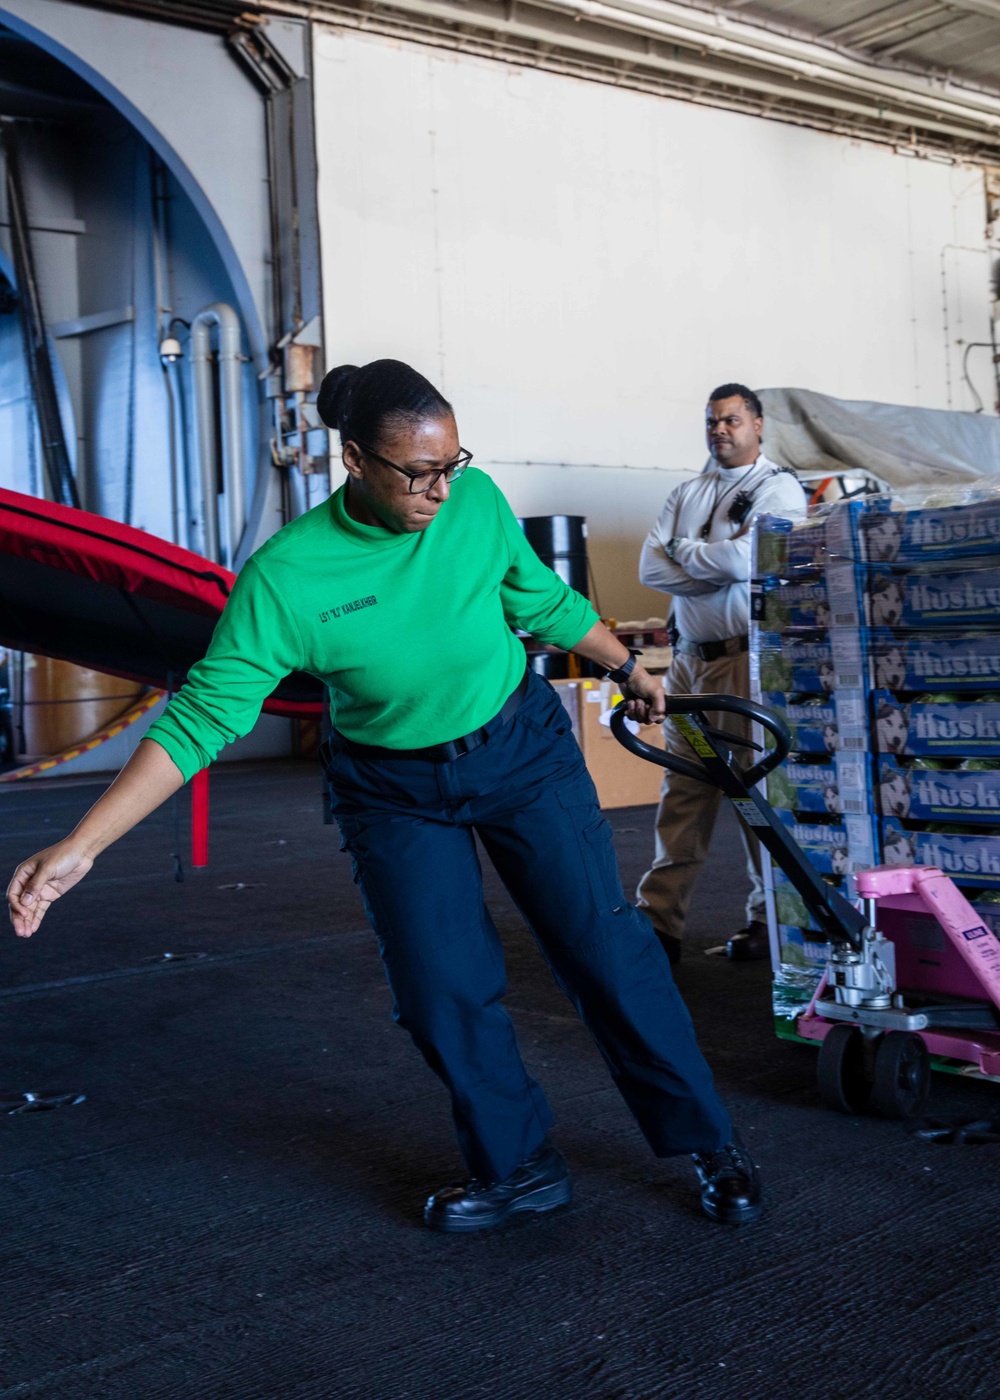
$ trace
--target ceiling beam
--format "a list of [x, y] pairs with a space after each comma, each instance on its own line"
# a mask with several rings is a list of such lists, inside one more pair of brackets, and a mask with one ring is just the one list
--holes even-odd
[[283, 15], [327, 23], [615, 85], [881, 142], [906, 153], [1000, 167], [1000, 92], [962, 83], [953, 73], [928, 73], [780, 30], [717, 9], [709, 10], [671, 0], [258, 0], [265, 15]]

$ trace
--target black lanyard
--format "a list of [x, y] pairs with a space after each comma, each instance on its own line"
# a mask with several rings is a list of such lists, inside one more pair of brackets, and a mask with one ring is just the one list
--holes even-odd
[[[703, 542], [708, 540], [716, 513], [719, 507], [734, 491], [738, 493], [728, 512], [728, 518], [735, 523], [742, 524], [745, 520], [757, 490], [763, 483], [763, 479], [756, 484], [753, 494], [745, 490], [745, 483], [756, 467], [756, 462], [749, 472], [745, 473], [739, 480], [716, 497], [709, 517], [698, 533]], [[740, 508], [738, 513], [734, 514], [736, 507]]]

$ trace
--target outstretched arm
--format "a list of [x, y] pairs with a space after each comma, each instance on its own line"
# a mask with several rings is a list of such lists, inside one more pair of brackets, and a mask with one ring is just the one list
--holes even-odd
[[192, 668], [187, 682], [110, 787], [68, 837], [19, 865], [6, 894], [17, 935], [28, 938], [38, 927], [51, 904], [84, 878], [99, 854], [177, 791], [186, 779], [210, 763], [225, 743], [252, 730], [264, 701], [284, 675], [300, 667], [303, 661], [298, 630], [279, 592], [251, 558], [240, 573], [226, 607], [214, 631], [207, 655]]
[[94, 804], [71, 834], [58, 843], [39, 852], [19, 865], [6, 892], [11, 920], [18, 936], [29, 937], [36, 931], [51, 904], [85, 877], [99, 853], [136, 825], [182, 786], [183, 776], [161, 745], [145, 738], [103, 796]]

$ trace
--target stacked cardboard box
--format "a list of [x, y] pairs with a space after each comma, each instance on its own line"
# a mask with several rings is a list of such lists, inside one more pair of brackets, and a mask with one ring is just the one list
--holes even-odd
[[[954, 505], [903, 505], [882, 497], [842, 502], [802, 523], [762, 516], [755, 524], [752, 590], [754, 697], [782, 713], [792, 732], [795, 753], [768, 781], [769, 801], [783, 812], [814, 864], [832, 881], [844, 881], [852, 872], [875, 862], [937, 864], [961, 884], [989, 927], [1000, 928], [1000, 770], [1000, 495], [983, 493], [983, 498]], [[822, 951], [805, 913], [779, 871], [770, 877], [769, 914], [778, 959], [776, 1005], [789, 1007], [785, 972], [801, 976], [822, 964]], [[843, 839], [833, 836], [838, 822], [843, 823]]]
[[[611, 680], [582, 679], [574, 681], [553, 681], [554, 686], [570, 716], [574, 735], [582, 750], [587, 767], [596, 786], [601, 807], [608, 809], [658, 802], [663, 769], [630, 753], [614, 739], [608, 722], [612, 709], [623, 697]], [[664, 747], [661, 726], [642, 728], [641, 735], [644, 742], [659, 748]]]

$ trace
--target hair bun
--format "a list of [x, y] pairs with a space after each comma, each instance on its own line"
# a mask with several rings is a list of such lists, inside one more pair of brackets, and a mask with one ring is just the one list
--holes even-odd
[[320, 417], [327, 426], [339, 432], [347, 416], [351, 400], [360, 372], [359, 367], [352, 365], [342, 365], [329, 371], [322, 380], [317, 399], [317, 407]]

